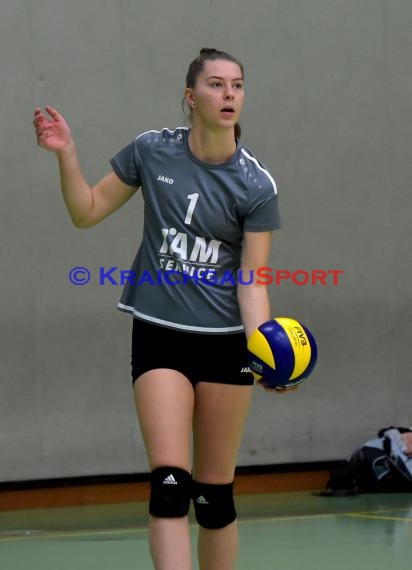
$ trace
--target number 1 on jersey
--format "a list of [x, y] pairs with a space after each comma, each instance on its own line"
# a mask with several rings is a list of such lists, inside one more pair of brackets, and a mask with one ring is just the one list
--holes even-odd
[[199, 195], [198, 193], [193, 193], [195, 194], [188, 195], [187, 197], [190, 201], [186, 216], [184, 223], [189, 225], [191, 222], [193, 214]]

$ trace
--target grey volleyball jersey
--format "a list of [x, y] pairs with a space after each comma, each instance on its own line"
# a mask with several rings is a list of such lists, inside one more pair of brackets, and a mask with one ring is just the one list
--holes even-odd
[[[144, 227], [142, 241], [125, 284], [118, 308], [135, 316], [161, 325], [195, 332], [228, 333], [243, 330], [236, 294], [236, 283], [239, 271], [243, 231], [255, 232], [273, 230], [280, 226], [276, 184], [266, 169], [240, 142], [232, 159], [224, 164], [214, 165], [201, 162], [191, 153], [188, 143], [189, 129], [181, 127], [174, 130], [149, 131], [140, 135], [110, 160], [112, 168], [122, 181], [128, 185], [142, 188], [144, 203]], [[249, 275], [242, 278], [249, 281]]]

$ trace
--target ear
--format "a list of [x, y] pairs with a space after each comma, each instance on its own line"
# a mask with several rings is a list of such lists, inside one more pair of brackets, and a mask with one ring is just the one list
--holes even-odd
[[189, 107], [189, 108], [193, 108], [195, 105], [195, 99], [194, 95], [193, 90], [192, 88], [186, 88], [184, 94], [184, 96]]

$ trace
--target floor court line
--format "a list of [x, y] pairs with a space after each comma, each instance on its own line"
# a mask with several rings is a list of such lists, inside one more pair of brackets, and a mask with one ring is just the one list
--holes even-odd
[[[137, 526], [118, 529], [103, 529], [77, 530], [61, 532], [57, 531], [45, 531], [37, 529], [19, 529], [7, 531], [0, 531], [0, 542], [11, 542], [33, 540], [45, 540], [74, 539], [80, 537], [126, 536], [138, 533], [145, 533], [148, 531], [147, 527]], [[389, 512], [394, 513], [407, 512], [411, 509], [381, 509], [374, 511], [344, 512], [334, 512], [321, 514], [285, 516], [285, 515], [267, 517], [251, 518], [240, 518], [238, 521], [239, 526], [296, 521], [305, 521], [318, 519], [327, 519], [340, 517], [357, 518], [362, 518], [374, 520], [390, 520], [402, 522], [412, 522], [411, 518], [388, 516], [382, 516], [381, 513]], [[189, 528], [196, 528], [198, 524], [192, 523]]]
[[[148, 531], [147, 527], [128, 527], [130, 528], [100, 530], [102, 529], [90, 530], [85, 530], [62, 532], [34, 530], [26, 531], [12, 531], [0, 532], [0, 543], [5, 542], [13, 542], [33, 540], [54, 540], [87, 537], [132, 535], [138, 533], [144, 533]], [[274, 522], [308, 520], [319, 519], [334, 518], [338, 514], [325, 514], [321, 515], [313, 515], [266, 517], [251, 519], [238, 519], [238, 525], [248, 525], [265, 524]], [[191, 529], [197, 528], [197, 523], [189, 524]]]
[[353, 513], [350, 513], [343, 515], [350, 518], [360, 518], [372, 520], [377, 520], [396, 521], [410, 523], [412, 522], [412, 518], [403, 517], [385, 516], [369, 514]]

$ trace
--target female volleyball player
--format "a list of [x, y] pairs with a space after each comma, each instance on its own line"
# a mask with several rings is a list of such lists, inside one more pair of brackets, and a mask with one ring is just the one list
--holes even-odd
[[204, 48], [190, 66], [187, 74], [184, 101], [190, 110], [191, 127], [147, 132], [140, 135], [111, 160], [112, 171], [93, 187], [89, 186], [82, 174], [70, 130], [62, 115], [49, 106], [46, 114], [36, 108], [34, 122], [39, 145], [57, 155], [64, 199], [74, 225], [83, 228], [95, 225], [128, 201], [139, 188], [143, 191], [145, 214], [143, 238], [118, 307], [133, 316], [132, 369], [136, 407], [151, 472], [149, 539], [154, 567], [163, 570], [192, 568], [188, 513], [191, 499], [199, 525], [198, 556], [201, 570], [228, 570], [234, 567], [238, 545], [238, 535], [233, 494], [233, 480], [238, 451], [251, 397], [253, 378], [247, 364], [246, 337], [271, 314], [265, 280], [257, 279], [257, 270], [268, 265], [272, 231], [279, 226], [276, 185], [268, 170], [239, 142], [240, 130], [238, 122], [244, 99], [244, 75], [242, 65], [228, 53]]

